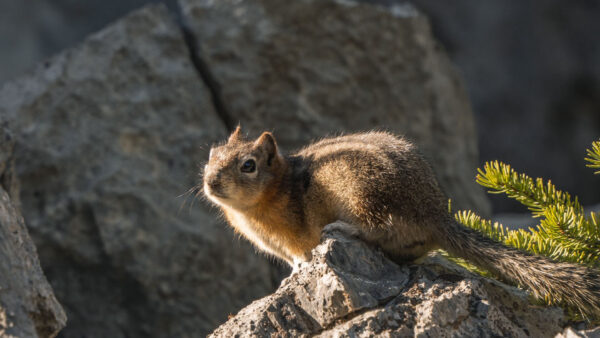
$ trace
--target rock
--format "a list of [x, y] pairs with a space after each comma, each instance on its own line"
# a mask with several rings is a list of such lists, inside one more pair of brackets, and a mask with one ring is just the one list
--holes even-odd
[[[600, 63], [600, 42], [596, 35], [600, 28], [600, 8], [594, 0], [573, 2], [554, 0], [538, 2], [533, 6], [531, 1], [445, 1], [413, 0], [412, 3], [430, 19], [433, 31], [463, 75], [472, 102], [478, 128], [480, 159], [485, 160], [503, 159], [516, 168], [533, 176], [548, 178], [586, 203], [599, 203], [600, 182], [583, 163], [584, 149], [600, 135]], [[0, 82], [13, 78], [34, 64], [74, 44], [90, 33], [95, 31], [129, 11], [153, 0], [88, 0], [84, 2], [69, 0], [30, 0], [26, 1], [0, 1], [0, 51]], [[519, 206], [503, 197], [491, 198], [497, 212], [520, 211]], [[360, 0], [365, 2], [394, 5], [403, 2], [399, 0]], [[161, 0], [174, 8], [176, 0]]]
[[[199, 164], [206, 160], [210, 144], [222, 140], [238, 120], [254, 133], [273, 128], [283, 147], [289, 150], [327, 133], [387, 127], [415, 138], [435, 166], [441, 181], [457, 205], [487, 212], [485, 196], [472, 182], [477, 153], [472, 115], [459, 78], [433, 40], [426, 19], [409, 6], [391, 8], [334, 1], [295, 1], [287, 5], [246, 0], [241, 2], [183, 2], [184, 16], [190, 24], [189, 41], [201, 41], [199, 51], [190, 50], [181, 30], [163, 6], [151, 6], [135, 12], [87, 39], [80, 45], [41, 64], [36, 70], [0, 88], [0, 115], [16, 133], [16, 172], [21, 182], [22, 211], [40, 253], [42, 267], [71, 320], [61, 334], [67, 337], [203, 336], [251, 300], [269, 294], [277, 285], [282, 272], [261, 255], [256, 255], [245, 240], [237, 241], [206, 203], [193, 203], [197, 174]], [[333, 294], [330, 302], [342, 302], [348, 313], [378, 303], [385, 294], [358, 294], [353, 301], [338, 300]], [[342, 312], [314, 315], [320, 321], [303, 323], [308, 328], [333, 320]], [[302, 24], [301, 19], [322, 17], [318, 13], [329, 13], [326, 18]], [[369, 23], [378, 19], [383, 30]]]
[[14, 166], [14, 148], [15, 144], [12, 133], [6, 128], [5, 123], [0, 126], [0, 185], [8, 195], [12, 204], [18, 211], [20, 207], [20, 189]]
[[398, 265], [389, 260], [378, 250], [357, 239], [337, 231], [326, 231], [319, 246], [312, 251], [312, 260], [301, 265], [299, 270], [286, 279], [275, 293], [252, 303], [214, 331], [211, 337], [261, 337], [270, 335], [293, 336], [346, 337], [402, 336], [437, 337], [488, 337], [497, 336], [524, 337], [551, 337], [560, 332], [565, 321], [562, 310], [529, 305], [526, 292], [489, 279], [475, 275], [435, 254], [426, 257], [420, 264]]
[[284, 150], [299, 147], [313, 139], [336, 133], [375, 129], [384, 129], [403, 134], [414, 140], [430, 160], [443, 187], [452, 199], [455, 209], [466, 208], [489, 214], [489, 206], [483, 190], [474, 183], [477, 163], [477, 148], [474, 120], [461, 79], [431, 34], [427, 19], [408, 4], [385, 6], [362, 4], [354, 1], [328, 0], [299, 0], [284, 3], [276, 0], [180, 0], [184, 19], [195, 39], [199, 56], [219, 101], [219, 111], [230, 129], [237, 123], [256, 134], [266, 129], [274, 131]]
[[586, 329], [579, 330], [571, 327], [567, 327], [563, 332], [556, 335], [555, 338], [600, 338], [600, 327], [593, 329], [586, 330]]
[[[87, 36], [129, 12], [150, 2], [157, 2], [152, 0], [89, 0], [84, 3], [70, 0], [57, 0], [53, 1], [39, 0], [30, 0], [26, 2], [20, 1], [0, 1], [0, 12], [2, 16], [0, 23], [0, 54], [0, 84], [20, 75], [40, 62], [65, 49], [74, 46]], [[176, 7], [175, 0], [162, 0], [160, 1]]]
[[92, 36], [74, 49], [66, 51], [41, 65], [33, 72], [0, 88], [0, 116], [8, 121], [15, 133], [17, 173], [21, 181], [22, 208], [31, 234], [37, 245], [43, 267], [70, 320], [63, 337], [89, 337], [182, 336], [206, 334], [233, 312], [251, 300], [271, 292], [277, 283], [276, 271], [264, 257], [256, 254], [245, 242], [235, 240], [205, 203], [193, 203], [194, 197], [185, 193], [196, 184], [198, 164], [207, 158], [210, 144], [226, 137], [227, 132], [214, 110], [208, 90], [197, 74], [180, 30], [163, 5], [141, 9]]
[[65, 325], [67, 319], [63, 309], [56, 299], [51, 287], [48, 283], [40, 266], [35, 246], [30, 238], [22, 217], [18, 208], [18, 185], [13, 171], [12, 158], [12, 150], [14, 143], [11, 139], [10, 135], [4, 127], [0, 127], [0, 280], [0, 337], [54, 337]]

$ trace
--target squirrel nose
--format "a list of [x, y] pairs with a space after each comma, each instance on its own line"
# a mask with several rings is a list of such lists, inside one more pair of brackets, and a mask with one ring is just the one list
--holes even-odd
[[219, 174], [216, 174], [206, 177], [206, 183], [210, 190], [214, 192], [220, 192], [222, 185], [220, 180], [220, 176]]
[[221, 187], [221, 184], [219, 180], [215, 178], [209, 181], [208, 184], [211, 189], [215, 191], [219, 191]]

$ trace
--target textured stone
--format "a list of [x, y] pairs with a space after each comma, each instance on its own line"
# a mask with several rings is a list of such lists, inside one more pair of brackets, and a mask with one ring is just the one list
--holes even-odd
[[302, 145], [312, 139], [344, 131], [384, 129], [403, 134], [416, 141], [431, 162], [443, 187], [452, 199], [455, 207], [473, 209], [485, 214], [489, 213], [488, 203], [481, 189], [474, 182], [477, 154], [474, 121], [462, 81], [432, 36], [427, 19], [408, 4], [385, 6], [362, 4], [353, 1], [317, 0], [280, 1], [274, 0], [180, 0], [185, 20], [196, 40], [198, 53], [211, 77], [222, 104], [221, 112], [231, 126], [238, 122], [255, 134], [265, 129], [273, 130], [282, 146], [288, 150]]
[[13, 171], [12, 154], [12, 149], [14, 145], [8, 132], [4, 127], [0, 127], [0, 260], [0, 337], [53, 337], [65, 326], [66, 318], [64, 311], [56, 299], [41, 269], [35, 246], [30, 238], [22, 217], [18, 208], [18, 184]]
[[135, 12], [89, 38], [76, 48], [68, 50], [40, 65], [34, 72], [4, 86], [0, 91], [0, 115], [15, 130], [17, 171], [22, 183], [21, 193], [23, 213], [39, 250], [42, 265], [70, 319], [64, 337], [186, 336], [206, 334], [230, 312], [271, 291], [276, 283], [272, 267], [264, 257], [254, 254], [249, 245], [235, 240], [205, 203], [196, 203], [186, 191], [196, 184], [198, 164], [205, 159], [210, 144], [224, 138], [228, 133], [213, 109], [209, 92], [197, 74], [180, 30], [164, 6], [151, 6]]
[[161, 2], [176, 7], [175, 0], [87, 0], [83, 2], [75, 0], [30, 0], [26, 1], [0, 1], [0, 50], [4, 51], [0, 55], [0, 84], [12, 79], [32, 68], [38, 63], [60, 52], [64, 49], [76, 45], [88, 35], [100, 29], [111, 22], [148, 3]]
[[435, 254], [428, 256], [418, 265], [407, 265], [399, 266], [387, 259], [382, 253], [361, 241], [336, 231], [324, 233], [321, 244], [313, 251], [312, 261], [302, 264], [299, 270], [286, 279], [275, 293], [252, 303], [212, 333], [212, 337], [261, 337], [269, 335], [284, 336], [357, 337], [499, 337], [551, 337], [560, 332], [565, 321], [562, 310], [529, 305], [525, 292], [473, 274]]
[[[600, 40], [596, 37], [600, 27], [600, 7], [596, 1], [580, 1], [574, 2], [551, 0], [541, 2], [492, 0], [486, 1], [459, 0], [451, 1], [412, 0], [414, 4], [429, 17], [434, 33], [464, 76], [478, 125], [480, 156], [482, 160], [503, 159], [516, 168], [533, 176], [550, 178], [563, 189], [577, 195], [586, 203], [599, 203], [600, 182], [583, 164], [584, 149], [600, 134], [600, 92]], [[173, 5], [176, 0], [37, 0], [22, 1], [0, 1], [0, 82], [16, 76], [34, 64], [65, 48], [73, 45], [87, 35], [144, 3], [159, 1]], [[492, 199], [498, 211], [523, 211], [518, 205], [502, 197]], [[366, 2], [392, 5], [405, 2], [401, 0], [360, 0]]]
[[599, 327], [592, 329], [587, 330], [585, 329], [579, 330], [569, 327], [563, 331], [563, 332], [556, 335], [555, 338], [600, 338], [600, 327]]

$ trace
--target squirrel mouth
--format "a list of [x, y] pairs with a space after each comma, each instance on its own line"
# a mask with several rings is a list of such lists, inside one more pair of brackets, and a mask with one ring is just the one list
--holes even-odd
[[212, 186], [208, 184], [204, 183], [204, 190], [205, 194], [209, 197], [221, 199], [225, 199], [228, 197], [221, 191], [219, 186]]
[[223, 194], [218, 192], [212, 191], [210, 194], [211, 196], [216, 197], [220, 199], [226, 199], [227, 197], [227, 196]]

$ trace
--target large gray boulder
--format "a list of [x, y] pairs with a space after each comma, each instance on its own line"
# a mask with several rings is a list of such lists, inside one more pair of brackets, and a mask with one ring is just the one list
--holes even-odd
[[64, 52], [41, 65], [33, 72], [4, 86], [0, 91], [0, 115], [15, 130], [17, 171], [22, 183], [21, 192], [23, 213], [39, 251], [43, 267], [70, 319], [64, 337], [186, 336], [204, 334], [249, 301], [270, 292], [275, 284], [271, 266], [265, 258], [254, 254], [249, 245], [234, 239], [209, 208], [185, 192], [196, 185], [198, 165], [206, 158], [210, 144], [227, 136], [227, 131], [214, 111], [208, 91], [193, 66], [180, 29], [164, 6], [151, 6], [135, 12], [89, 38], [78, 47]]
[[[0, 23], [0, 77], [0, 84], [15, 78], [33, 67], [41, 61], [77, 44], [87, 36], [122, 16], [150, 2], [159, 2], [155, 0], [87, 0], [83, 2], [75, 0], [29, 0], [27, 1], [0, 1], [0, 12], [2, 16]], [[175, 0], [160, 0], [160, 2], [175, 6]]]
[[298, 148], [313, 139], [342, 132], [384, 129], [403, 134], [414, 140], [431, 162], [442, 186], [453, 200], [453, 207], [473, 209], [485, 214], [489, 214], [489, 206], [483, 191], [474, 181], [477, 163], [477, 144], [473, 116], [461, 79], [431, 34], [427, 19], [407, 3], [390, 6], [369, 5], [347, 0], [300, 0], [283, 2], [276, 0], [180, 0], [185, 21], [196, 39], [196, 47], [220, 102], [219, 111], [230, 128], [238, 122], [255, 134], [265, 129], [274, 131], [284, 149]]
[[[190, 50], [180, 28], [163, 6], [151, 6], [133, 13], [0, 89], [0, 119], [7, 120], [15, 132], [17, 173], [21, 181], [22, 208], [47, 276], [70, 319], [64, 337], [195, 336], [206, 334], [242, 306], [272, 291], [279, 283], [280, 269], [235, 237], [206, 203], [194, 203], [199, 165], [206, 160], [210, 144], [224, 139], [238, 120], [253, 133], [272, 128], [284, 148], [291, 149], [313, 138], [333, 132], [383, 128], [406, 133], [417, 141], [431, 160], [446, 190], [457, 205], [487, 212], [487, 201], [472, 181], [476, 158], [473, 121], [460, 80], [431, 37], [426, 19], [409, 6], [389, 8], [342, 2], [300, 0], [284, 6], [274, 2], [183, 2], [183, 15], [190, 24], [189, 41], [205, 41]], [[331, 18], [303, 25], [300, 19], [318, 17], [330, 12]], [[369, 23], [373, 20], [380, 20], [385, 33]]]
[[19, 209], [18, 192], [18, 184], [14, 173], [12, 149], [14, 145], [10, 135], [5, 128], [0, 126], [0, 337], [53, 337], [65, 326], [66, 318], [64, 310], [55, 298], [51, 287], [48, 283], [40, 266], [35, 246], [30, 238]]
[[[452, 1], [411, 0], [430, 19], [433, 31], [463, 75], [478, 123], [480, 156], [482, 160], [502, 159], [530, 175], [550, 178], [565, 190], [577, 195], [586, 203], [598, 203], [600, 183], [583, 164], [584, 149], [600, 135], [600, 116], [597, 112], [600, 104], [600, 41], [597, 37], [600, 26], [600, 8], [595, 1], [573, 1], [548, 0], [543, 2], [494, 0], [484, 1], [460, 0]], [[77, 43], [87, 35], [144, 3], [161, 1], [175, 8], [176, 0], [37, 0], [22, 1], [0, 1], [0, 51], [0, 83], [19, 75], [35, 63]], [[518, 205], [505, 198], [492, 199], [498, 211], [522, 211]], [[391, 4], [405, 3], [404, 0], [360, 0], [368, 3]]]
[[214, 331], [211, 337], [321, 336], [327, 337], [551, 337], [562, 331], [565, 320], [562, 310], [529, 305], [526, 292], [489, 279], [475, 275], [435, 254], [427, 257], [418, 265], [397, 265], [386, 258], [381, 252], [359, 240], [337, 231], [325, 231], [320, 245], [312, 251], [312, 260], [301, 265], [299, 270], [286, 279], [275, 293], [252, 303]]

